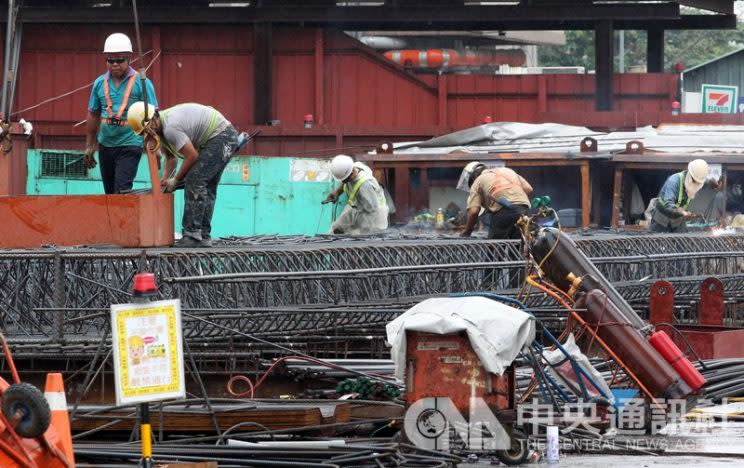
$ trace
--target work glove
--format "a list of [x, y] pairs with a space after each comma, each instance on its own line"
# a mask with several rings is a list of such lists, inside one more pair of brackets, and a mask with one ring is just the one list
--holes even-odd
[[85, 155], [84, 159], [85, 167], [88, 169], [92, 169], [96, 167], [97, 163], [94, 157], [95, 147], [91, 146], [87, 146], [85, 150]]
[[338, 198], [338, 196], [334, 193], [332, 193], [328, 195], [325, 200], [322, 201], [321, 204], [325, 204], [333, 202], [333, 203], [337, 202]]
[[175, 178], [171, 177], [160, 181], [163, 189], [164, 194], [165, 193], [171, 193], [175, 191], [176, 187], [178, 184], [177, 180]]

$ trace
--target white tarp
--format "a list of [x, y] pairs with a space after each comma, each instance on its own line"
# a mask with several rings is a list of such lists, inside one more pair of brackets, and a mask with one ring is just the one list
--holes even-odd
[[396, 375], [399, 379], [404, 380], [406, 357], [406, 330], [440, 334], [449, 334], [466, 331], [472, 346], [487, 371], [499, 375], [514, 361], [524, 346], [531, 343], [535, 336], [535, 324], [532, 316], [520, 310], [484, 297], [483, 296], [432, 298], [419, 303], [397, 318], [386, 326], [387, 340], [392, 346], [391, 354], [396, 368]]

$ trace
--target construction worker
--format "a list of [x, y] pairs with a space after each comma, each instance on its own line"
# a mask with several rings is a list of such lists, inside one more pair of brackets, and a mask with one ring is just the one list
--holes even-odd
[[[144, 103], [138, 102], [133, 104], [129, 111], [128, 122], [137, 135], [145, 132], [145, 140], [159, 138], [165, 151], [166, 161], [161, 182], [164, 192], [173, 192], [183, 181], [184, 185], [184, 210], [182, 222], [182, 237], [174, 244], [178, 247], [207, 247], [211, 245], [211, 221], [214, 209], [219, 181], [224, 170], [238, 146], [238, 133], [224, 116], [212, 107], [194, 103], [186, 103], [158, 111], [152, 106], [148, 106], [148, 117], [152, 116], [150, 120], [146, 120]], [[177, 168], [177, 157], [183, 160]]]
[[331, 227], [331, 232], [335, 234], [371, 234], [385, 230], [388, 226], [388, 208], [383, 190], [368, 167], [361, 163], [355, 163], [349, 155], [337, 155], [331, 162], [331, 172], [334, 178], [342, 183], [340, 187], [333, 191], [322, 203], [326, 203], [337, 200], [342, 190], [347, 194], [347, 202], [339, 218], [334, 221]]
[[[698, 191], [704, 186], [709, 172], [708, 163], [702, 159], [697, 159], [689, 162], [687, 170], [676, 173], [668, 177], [661, 189], [655, 203], [650, 225], [651, 230], [659, 232], [687, 232], [686, 221], [695, 218], [695, 214], [686, 210]], [[718, 189], [718, 181], [711, 181], [712, 187]]]
[[[98, 149], [101, 176], [106, 194], [122, 193], [131, 190], [143, 150], [142, 138], [134, 133], [127, 124], [127, 111], [132, 103], [143, 100], [142, 79], [130, 65], [132, 46], [130, 39], [122, 33], [113, 33], [106, 39], [103, 52], [106, 60], [108, 71], [96, 79], [90, 95], [86, 125], [85, 165], [89, 169], [95, 168], [97, 164], [94, 154]], [[153, 85], [146, 79], [147, 101], [157, 107], [157, 102]]]
[[490, 225], [488, 239], [516, 239], [521, 236], [516, 225], [517, 220], [528, 211], [530, 204], [529, 196], [533, 190], [532, 186], [523, 178], [511, 169], [504, 167], [489, 169], [482, 163], [476, 161], [468, 164], [462, 174], [457, 188], [467, 187], [469, 191], [466, 222], [462, 237], [469, 237], [476, 225], [480, 211], [483, 209], [490, 214]]

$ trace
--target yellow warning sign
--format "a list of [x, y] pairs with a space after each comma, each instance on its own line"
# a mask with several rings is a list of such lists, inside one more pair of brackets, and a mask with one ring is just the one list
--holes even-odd
[[112, 338], [113, 336], [115, 382], [117, 405], [161, 400], [185, 396], [180, 304], [180, 300], [168, 300], [136, 304], [116, 304], [111, 306]]

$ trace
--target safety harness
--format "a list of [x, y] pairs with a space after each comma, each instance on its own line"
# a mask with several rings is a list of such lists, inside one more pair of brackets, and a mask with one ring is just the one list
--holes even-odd
[[[219, 112], [214, 109], [211, 106], [212, 114], [207, 130], [203, 139], [198, 142], [192, 142], [197, 150], [201, 149], [206, 142], [213, 136], [212, 134], [218, 125], [219, 117]], [[183, 156], [173, 146], [167, 139], [163, 138], [163, 142], [167, 148], [172, 154], [182, 158]], [[158, 112], [163, 125], [167, 125], [167, 114], [178, 106], [173, 106], [175, 107]]]
[[484, 171], [496, 175], [496, 179], [493, 185], [489, 191], [489, 197], [495, 198], [496, 195], [503, 191], [515, 188], [521, 188], [524, 190], [522, 182], [518, 174], [513, 171], [506, 168], [497, 168]]
[[102, 119], [105, 124], [117, 126], [123, 126], [127, 125], [127, 121], [122, 119], [130, 97], [134, 84], [139, 73], [135, 72], [134, 74], [129, 76], [123, 97], [116, 114], [113, 118], [113, 103], [110, 96], [110, 89], [108, 79], [103, 79], [103, 85], [104, 93], [107, 105], [107, 118]]

